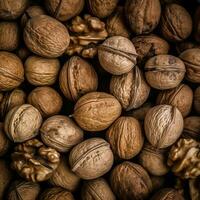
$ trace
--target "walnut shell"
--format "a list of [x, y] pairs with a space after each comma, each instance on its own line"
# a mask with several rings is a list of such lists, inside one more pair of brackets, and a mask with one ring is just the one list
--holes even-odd
[[15, 107], [8, 112], [5, 119], [4, 128], [5, 132], [11, 141], [15, 142], [23, 142], [36, 136], [37, 135], [42, 122], [42, 117], [40, 113], [36, 108], [31, 105], [27, 104], [23, 104], [23, 105]]
[[71, 119], [66, 116], [59, 115], [55, 115], [45, 120], [40, 129], [41, 137], [42, 141], [47, 145], [56, 149], [57, 151], [62, 152], [67, 152], [74, 146], [79, 143], [83, 140], [83, 132]]
[[145, 76], [147, 81], [153, 88], [162, 90], [166, 89], [170, 89], [174, 88], [179, 85], [182, 80], [183, 80], [185, 73], [185, 66], [182, 60], [177, 57], [170, 55], [158, 55], [151, 58], [146, 62], [145, 67]]
[[1, 79], [0, 86], [0, 90], [5, 91], [11, 90], [17, 87], [23, 82], [24, 78], [24, 70], [23, 65], [21, 61], [15, 54], [4, 51], [0, 51], [0, 81]]
[[182, 115], [178, 109], [176, 107], [168, 105], [159, 105], [150, 109], [146, 115], [144, 123], [144, 127], [146, 136], [151, 145], [157, 148], [164, 148], [169, 146], [176, 142], [176, 141], [180, 136], [182, 132], [183, 128], [183, 119]]
[[136, 60], [137, 54], [134, 46], [130, 40], [128, 38], [120, 36], [112, 36], [114, 37], [110, 37], [103, 42], [99, 47], [98, 52], [98, 58], [101, 65], [106, 71], [114, 75], [120, 75], [129, 72], [136, 64]]
[[24, 40], [27, 47], [34, 53], [40, 56], [49, 58], [53, 58], [61, 56], [65, 51], [67, 48], [69, 44], [70, 40], [69, 34], [67, 28], [61, 23], [55, 19], [49, 16], [45, 15], [40, 15], [32, 18], [28, 21], [24, 29]]
[[176, 44], [176, 50], [178, 54], [180, 54], [186, 50], [194, 48], [200, 48], [200, 44], [196, 43], [192, 41], [182, 41], [184, 42], [180, 42]]
[[197, 113], [200, 114], [200, 86], [198, 87], [197, 88], [194, 93], [194, 107]]
[[0, 122], [0, 157], [6, 154], [11, 145], [10, 141], [9, 140], [6, 136], [5, 132], [4, 131], [4, 126], [2, 122]]
[[150, 178], [148, 174], [145, 170], [144, 168], [137, 164], [130, 162], [126, 161], [118, 165], [112, 170], [110, 179], [111, 185], [111, 187], [120, 200], [127, 200], [132, 199], [137, 200], [146, 199], [150, 193], [152, 189], [152, 183]]
[[144, 139], [139, 121], [136, 119], [132, 117], [120, 117], [113, 123], [106, 133], [106, 137], [111, 146], [111, 148], [114, 154], [123, 159], [130, 159], [137, 155], [141, 150], [143, 145]]
[[116, 76], [112, 76], [110, 83], [110, 91], [118, 100], [121, 104], [123, 108], [127, 111], [138, 108], [139, 107], [147, 100], [150, 92], [150, 88], [148, 84], [146, 82], [144, 78], [142, 73], [138, 67], [139, 66], [135, 66], [131, 71], [125, 74]]
[[138, 0], [127, 0], [125, 6], [126, 17], [128, 21], [129, 25], [133, 32], [134, 33], [137, 35], [150, 33], [155, 29], [159, 22], [161, 14], [161, 8], [160, 1], [158, 0], [142, 0], [144, 1]]
[[37, 56], [29, 56], [26, 61], [25, 64], [25, 74], [27, 81], [33, 85], [38, 86], [52, 85], [56, 82], [58, 75], [60, 67], [60, 63], [58, 59], [49, 59]]
[[40, 112], [43, 117], [48, 117], [59, 113], [62, 107], [63, 103], [62, 98], [57, 91], [50, 87], [44, 86], [42, 87], [38, 87], [32, 90], [30, 94], [28, 96], [28, 103], [36, 107]]
[[113, 160], [114, 160], [112, 151], [111, 151], [109, 143], [108, 143], [104, 140], [100, 138], [92, 138], [83, 141], [72, 149], [69, 156], [69, 161], [72, 171], [76, 174], [81, 178], [87, 180], [94, 179], [102, 176], [108, 172], [111, 168], [113, 164]]
[[73, 117], [81, 128], [88, 131], [99, 131], [104, 130], [110, 126], [121, 114], [122, 109], [120, 104], [117, 99], [113, 96], [109, 94], [102, 92], [92, 92], [85, 95], [78, 100], [76, 104], [75, 104]]
[[98, 86], [98, 77], [93, 67], [85, 60], [77, 56], [73, 56], [66, 62], [61, 70], [59, 78], [59, 84], [62, 91], [66, 98], [67, 98], [72, 101], [74, 101], [78, 100], [81, 96], [89, 92], [96, 91]]

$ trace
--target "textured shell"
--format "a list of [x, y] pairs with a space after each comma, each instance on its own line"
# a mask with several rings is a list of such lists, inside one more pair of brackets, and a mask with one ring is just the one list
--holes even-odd
[[109, 127], [121, 114], [122, 109], [120, 104], [117, 99], [113, 96], [109, 94], [102, 92], [92, 92], [85, 95], [78, 100], [76, 104], [75, 104], [73, 117], [81, 128], [88, 131], [100, 131], [105, 129]]
[[161, 90], [174, 88], [179, 85], [179, 83], [183, 80], [185, 73], [185, 66], [182, 60], [177, 57], [170, 55], [158, 55], [151, 58], [146, 62], [145, 67], [145, 76], [147, 81], [153, 88], [157, 89], [161, 89]]
[[7, 153], [8, 149], [9, 149], [11, 144], [9, 140], [4, 131], [4, 127], [3, 123], [0, 122], [0, 157], [6, 154], [4, 153]]
[[34, 137], [38, 134], [39, 129], [42, 122], [42, 118], [40, 113], [36, 108], [31, 105], [27, 104], [22, 104], [24, 105], [14, 107], [14, 108], [10, 110], [6, 116], [5, 121], [4, 128], [7, 135], [13, 142], [23, 142]]
[[128, 111], [134, 108], [134, 109], [139, 107], [146, 101], [148, 97], [150, 92], [150, 88], [149, 86], [146, 82], [141, 71], [140, 70], [136, 65], [131, 71], [125, 74], [116, 76], [112, 76], [110, 83], [110, 91], [118, 100], [121, 104], [124, 109]]
[[59, 80], [60, 87], [65, 97], [72, 101], [76, 101], [77, 100], [83, 95], [89, 92], [96, 91], [98, 86], [98, 77], [93, 67], [85, 60], [77, 56], [73, 56], [65, 63], [60, 73]]
[[114, 154], [123, 159], [130, 159], [137, 155], [140, 151], [142, 148], [144, 140], [144, 138], [142, 134], [142, 130], [140, 124], [138, 120], [132, 117], [120, 117], [114, 122], [108, 130], [106, 134], [107, 139], [110, 144]]
[[25, 27], [24, 32], [24, 40], [27, 46], [32, 52], [36, 54], [44, 57], [53, 58], [61, 56], [65, 51], [69, 44], [70, 40], [69, 34], [67, 28], [61, 23], [55, 19], [51, 17], [45, 15], [41, 15], [32, 18], [28, 21]]
[[115, 167], [111, 173], [110, 182], [111, 182], [111, 186], [113, 190], [118, 196], [120, 200], [128, 200], [132, 199], [137, 200], [146, 199], [150, 193], [152, 189], [152, 183], [150, 178], [148, 174], [145, 170], [144, 168], [137, 164], [130, 162], [123, 162]]
[[180, 54], [180, 58], [182, 59], [185, 64], [186, 68], [186, 78], [190, 81], [194, 83], [200, 83], [200, 49], [198, 48], [193, 48], [185, 51]]
[[120, 75], [129, 72], [136, 64], [136, 58], [137, 56], [135, 48], [131, 41], [127, 38], [120, 36], [114, 36], [105, 40], [102, 45], [99, 46], [98, 55], [99, 61], [102, 67], [107, 71], [112, 74], [116, 75]]
[[175, 107], [168, 105], [159, 105], [150, 109], [146, 115], [144, 123], [144, 127], [146, 136], [148, 140], [154, 147], [159, 148], [165, 148], [171, 145], [176, 142], [176, 141], [180, 136], [182, 132], [183, 128], [183, 119], [182, 115], [179, 110]]
[[66, 152], [70, 150], [73, 146], [79, 143], [83, 140], [83, 131], [69, 118], [65, 116], [59, 115], [55, 115], [45, 120], [40, 129], [42, 141], [47, 145], [54, 148], [58, 151], [61, 152]]
[[158, 0], [127, 0], [125, 6], [125, 10], [127, 19], [132, 30], [136, 35], [143, 34], [147, 34], [151, 32], [155, 29], [159, 22], [161, 14], [161, 8], [160, 1]]
[[108, 143], [104, 140], [100, 138], [92, 138], [84, 141], [73, 148], [70, 153], [69, 157], [69, 161], [72, 171], [75, 173], [80, 177], [87, 180], [94, 179], [100, 177], [108, 172], [111, 168], [113, 164], [113, 160], [114, 160], [112, 151], [111, 151], [109, 143]]
[[194, 107], [197, 113], [200, 114], [200, 86], [195, 90], [194, 97]]

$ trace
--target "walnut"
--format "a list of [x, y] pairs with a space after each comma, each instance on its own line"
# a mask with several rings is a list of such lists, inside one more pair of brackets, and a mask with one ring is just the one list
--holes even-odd
[[200, 174], [200, 143], [192, 139], [181, 139], [174, 145], [173, 145], [170, 151], [168, 159], [168, 164], [171, 168], [175, 175], [179, 176], [184, 179], [193, 178], [195, 178], [199, 176]]
[[70, 36], [70, 44], [66, 50], [66, 54], [72, 56], [70, 55], [76, 54], [80, 55], [86, 58], [93, 58], [97, 53], [97, 49], [96, 44], [97, 44], [105, 39], [108, 35], [108, 34], [105, 28], [105, 23], [101, 21], [97, 18], [87, 14], [82, 18], [79, 15], [72, 19], [71, 24], [68, 28], [71, 31]]

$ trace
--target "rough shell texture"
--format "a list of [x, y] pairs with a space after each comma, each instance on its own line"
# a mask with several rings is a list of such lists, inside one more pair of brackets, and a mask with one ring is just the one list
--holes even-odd
[[65, 63], [60, 73], [59, 82], [60, 87], [65, 97], [72, 101], [76, 101], [77, 100], [83, 95], [89, 92], [96, 91], [98, 86], [98, 77], [93, 67], [85, 60], [77, 56], [73, 56]]
[[195, 90], [194, 97], [194, 107], [196, 111], [196, 112], [200, 114], [200, 86]]
[[83, 179], [89, 180], [90, 179], [94, 179], [100, 177], [108, 172], [111, 168], [113, 164], [113, 154], [110, 148], [110, 145], [104, 140], [100, 138], [92, 138], [86, 140], [74, 147], [70, 153], [69, 157], [69, 161], [72, 171], [77, 174], [77, 175]]
[[22, 104], [24, 105], [14, 107], [14, 108], [10, 110], [6, 116], [4, 126], [5, 131], [10, 140], [12, 140], [14, 142], [22, 142], [32, 138], [36, 136], [37, 135], [42, 122], [42, 118], [40, 113], [36, 108], [31, 105], [27, 104]]
[[109, 94], [102, 92], [92, 92], [85, 95], [79, 99], [75, 105], [74, 112], [73, 116], [80, 127], [88, 131], [99, 131], [104, 130], [110, 126], [121, 114], [121, 110], [122, 110], [121, 106], [117, 99], [113, 96]]
[[69, 34], [67, 28], [61, 23], [55, 19], [51, 17], [45, 15], [41, 15], [32, 18], [28, 21], [25, 27], [24, 32], [24, 39], [25, 43], [30, 50], [34, 53], [43, 57], [53, 58], [61, 56], [65, 51], [67, 48], [69, 44], [70, 40]]
[[129, 23], [130, 27], [134, 33], [138, 35], [141, 34], [147, 34], [151, 32], [155, 29], [159, 22], [161, 13], [161, 8], [160, 1], [158, 0], [142, 0], [144, 1], [138, 0], [127, 0], [125, 6], [125, 10], [127, 19]]
[[6, 136], [4, 131], [4, 127], [3, 123], [0, 122], [0, 157], [4, 155], [8, 150], [11, 144], [9, 140]]
[[170, 55], [158, 55], [151, 58], [146, 62], [145, 67], [145, 76], [147, 81], [153, 88], [162, 90], [167, 89], [176, 88], [174, 87], [178, 86], [183, 79], [185, 74], [185, 66], [182, 60], [177, 57]]
[[132, 42], [127, 38], [120, 36], [112, 36], [114, 37], [110, 37], [103, 42], [99, 47], [98, 54], [99, 61], [102, 67], [107, 71], [112, 74], [116, 75], [120, 75], [129, 72], [136, 64], [136, 60], [137, 54], [134, 46]]
[[139, 200], [147, 198], [152, 189], [152, 183], [150, 178], [148, 174], [145, 170], [144, 168], [137, 164], [130, 162], [123, 162], [115, 167], [111, 173], [110, 181], [111, 183], [111, 187], [120, 200], [128, 200], [130, 199]]
[[155, 147], [160, 148], [164, 148], [169, 146], [176, 142], [176, 141], [180, 136], [182, 132], [183, 128], [183, 119], [182, 115], [179, 110], [175, 107], [168, 105], [159, 105], [150, 109], [146, 115], [144, 123], [144, 127], [146, 136], [149, 142]]
[[139, 107], [146, 101], [148, 97], [150, 92], [150, 88], [148, 84], [146, 82], [141, 71], [140, 70], [136, 65], [131, 71], [125, 74], [116, 76], [112, 76], [110, 83], [110, 91], [118, 100], [121, 104], [123, 108], [127, 111], [138, 108]]
[[137, 155], [140, 151], [142, 148], [144, 140], [144, 138], [142, 134], [142, 130], [140, 124], [137, 119], [136, 119], [132, 117], [120, 117], [114, 122], [108, 130], [106, 134], [107, 139], [110, 144], [114, 154], [123, 159], [130, 159]]

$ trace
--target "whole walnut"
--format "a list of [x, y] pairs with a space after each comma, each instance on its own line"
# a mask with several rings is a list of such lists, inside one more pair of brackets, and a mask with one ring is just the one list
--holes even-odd
[[112, 124], [106, 133], [106, 137], [111, 146], [111, 148], [114, 154], [118, 157], [122, 159], [130, 159], [136, 156], [141, 150], [144, 142], [144, 138], [142, 132], [141, 126], [138, 120], [132, 117], [120, 117]]
[[151, 58], [146, 62], [145, 67], [145, 76], [147, 81], [150, 85], [152, 87], [159, 90], [170, 89], [177, 87], [183, 79], [185, 74], [185, 66], [182, 60], [177, 57], [170, 55], [158, 55]]
[[158, 104], [164, 104], [171, 105], [177, 107], [183, 116], [184, 117], [186, 117], [190, 112], [192, 107], [193, 99], [193, 92], [191, 88], [187, 85], [185, 84], [181, 84], [175, 88], [167, 90], [162, 91], [158, 94], [156, 102]]
[[182, 132], [184, 123], [183, 120], [182, 114], [180, 112], [176, 107], [168, 105], [157, 105], [159, 106], [155, 106], [149, 110], [145, 117], [144, 126], [146, 136], [148, 140], [151, 145], [157, 148], [165, 148], [172, 145], [180, 136]]
[[24, 30], [24, 40], [27, 47], [34, 53], [40, 56], [44, 57], [53, 58], [61, 56], [65, 51], [67, 48], [69, 44], [70, 40], [69, 34], [67, 29], [62, 23], [51, 17], [46, 15], [40, 15], [32, 18], [27, 22], [25, 27]]
[[110, 91], [118, 100], [121, 104], [123, 108], [127, 111], [138, 108], [139, 107], [147, 100], [150, 92], [150, 88], [148, 84], [146, 82], [144, 78], [142, 73], [138, 67], [139, 66], [135, 66], [131, 71], [125, 74], [116, 76], [117, 75], [113, 75], [110, 82]]
[[12, 20], [18, 18], [25, 10], [27, 6], [28, 2], [28, 0], [19, 0], [15, 1], [11, 0], [1, 0], [0, 3], [0, 19], [8, 20]]
[[30, 94], [28, 96], [28, 103], [36, 107], [40, 112], [43, 117], [48, 117], [59, 113], [62, 107], [63, 103], [62, 98], [57, 91], [50, 87], [44, 86], [42, 87], [38, 87], [32, 90]]
[[145, 169], [141, 166], [137, 164], [130, 162], [126, 161], [118, 165], [112, 170], [110, 179], [111, 185], [111, 187], [120, 200], [127, 200], [132, 199], [137, 200], [146, 199], [149, 195], [152, 190], [152, 183], [150, 178], [148, 174]]
[[4, 126], [2, 122], [0, 122], [0, 157], [5, 155], [10, 147], [11, 145], [11, 144], [4, 131]]
[[200, 114], [200, 86], [198, 87], [197, 87], [194, 93], [194, 107], [197, 113]]
[[194, 36], [196, 41], [200, 43], [200, 6], [198, 6], [195, 13], [194, 20], [194, 26], [195, 32]]
[[64, 21], [68, 20], [73, 17], [77, 16], [82, 10], [84, 6], [84, 0], [49, 0], [44, 0], [45, 6], [50, 15], [51, 15], [55, 18], [61, 21]]
[[185, 51], [181, 53], [179, 57], [182, 59], [185, 64], [186, 68], [186, 78], [191, 82], [196, 83], [200, 83], [200, 58], [199, 60], [200, 54], [200, 48], [194, 48], [186, 50]]
[[40, 113], [36, 108], [31, 105], [27, 104], [24, 104], [20, 106], [16, 106], [10, 110], [7, 114], [5, 119], [4, 128], [5, 132], [11, 141], [16, 142], [23, 142], [30, 139], [34, 137], [38, 134], [42, 121], [42, 117]]
[[0, 50], [11, 51], [15, 50], [18, 47], [19, 43], [19, 37], [20, 33], [19, 32], [19, 28], [16, 22], [0, 22]]
[[76, 101], [83, 95], [89, 92], [96, 91], [98, 86], [98, 78], [97, 74], [92, 66], [85, 60], [77, 56], [72, 56], [64, 65], [62, 69], [61, 70], [59, 78], [59, 84], [62, 91], [66, 98], [67, 98], [72, 101]]
[[136, 60], [137, 54], [135, 48], [133, 44], [128, 38], [120, 36], [112, 36], [114, 37], [110, 37], [107, 39], [99, 46], [98, 51], [98, 58], [101, 65], [106, 71], [114, 75], [120, 75], [129, 72], [136, 64]]
[[168, 40], [174, 42], [179, 42], [189, 37], [192, 31], [192, 19], [190, 15], [185, 8], [180, 5], [172, 3], [173, 4], [168, 4], [166, 5], [162, 14], [161, 21], [160, 25], [161, 24], [160, 28], [163, 36]]
[[37, 56], [30, 56], [26, 59], [25, 64], [25, 74], [26, 78], [30, 84], [37, 86], [52, 85], [56, 82], [58, 75], [60, 67], [60, 63], [58, 59], [53, 59], [45, 58]]
[[83, 96], [78, 100], [76, 104], [75, 104], [73, 117], [81, 128], [87, 131], [99, 131], [107, 129], [121, 114], [122, 109], [120, 104], [117, 99], [113, 96], [109, 94], [102, 92], [92, 92]]
[[6, 91], [11, 90], [17, 87], [23, 82], [24, 78], [24, 70], [23, 65], [21, 61], [15, 54], [4, 51], [0, 51], [0, 90], [2, 91]]
[[148, 34], [152, 32], [155, 29], [159, 22], [161, 14], [161, 8], [160, 1], [158, 0], [142, 0], [144, 1], [138, 0], [127, 0], [125, 5], [125, 9], [126, 17], [130, 26], [130, 27], [135, 34], [137, 35], [144, 34]]
[[97, 200], [101, 199], [112, 200], [116, 200], [116, 199], [111, 189], [106, 180], [102, 178], [100, 178], [96, 179], [87, 181], [84, 182], [81, 193], [82, 200]]
[[103, 18], [107, 17], [112, 14], [112, 13], [115, 9], [117, 6], [119, 0], [102, 0], [104, 1], [100, 0], [86, 0], [87, 4], [87, 6], [91, 14], [99, 18]]
[[69, 161], [72, 171], [81, 178], [87, 180], [94, 179], [102, 176], [108, 172], [111, 168], [114, 160], [112, 151], [111, 151], [109, 143], [107, 143], [104, 139], [98, 138], [92, 138], [85, 140], [74, 147], [71, 151], [69, 157]]
[[71, 119], [66, 116], [59, 115], [55, 115], [45, 120], [40, 129], [40, 135], [43, 142], [47, 145], [56, 149], [57, 151], [62, 152], [67, 152], [74, 146], [79, 143], [83, 140], [83, 132]]

